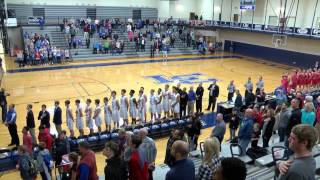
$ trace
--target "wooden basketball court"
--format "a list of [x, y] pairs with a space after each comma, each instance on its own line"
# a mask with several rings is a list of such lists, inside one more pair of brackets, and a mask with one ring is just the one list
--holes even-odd
[[[286, 72], [291, 71], [292, 67], [272, 63], [227, 53], [218, 53], [214, 55], [200, 56], [186, 56], [170, 57], [168, 62], [161, 62], [161, 58], [156, 58], [151, 61], [150, 58], [128, 59], [119, 59], [103, 61], [97, 61], [75, 62], [57, 66], [31, 67], [24, 68], [23, 71], [13, 63], [13, 59], [6, 58], [6, 73], [3, 78], [2, 85], [10, 95], [8, 98], [8, 104], [12, 103], [16, 104], [18, 130], [21, 142], [22, 141], [21, 132], [22, 127], [25, 126], [26, 108], [26, 104], [33, 104], [33, 109], [36, 119], [42, 104], [46, 104], [51, 115], [51, 120], [53, 115], [54, 100], [59, 100], [63, 111], [63, 127], [66, 128], [65, 117], [65, 110], [64, 101], [68, 99], [72, 102], [71, 106], [74, 111], [75, 107], [74, 100], [80, 98], [82, 105], [88, 97], [93, 100], [97, 98], [101, 100], [105, 97], [110, 97], [111, 90], [115, 90], [120, 97], [120, 90], [126, 88], [127, 92], [131, 89], [138, 91], [141, 86], [145, 87], [145, 92], [148, 96], [151, 89], [164, 88], [164, 84], [176, 85], [177, 81], [181, 83], [181, 87], [186, 87], [188, 90], [190, 86], [197, 87], [199, 82], [202, 82], [205, 89], [203, 102], [205, 110], [207, 103], [208, 93], [207, 88], [213, 79], [217, 79], [220, 87], [220, 95], [217, 102], [227, 100], [227, 86], [231, 79], [235, 81], [236, 88], [240, 89], [241, 93], [244, 94], [244, 84], [250, 75], [254, 84], [255, 84], [261, 74], [265, 80], [265, 92], [271, 92], [280, 85], [281, 75]], [[159, 164], [163, 163], [167, 138], [156, 141], [158, 152], [156, 163]], [[0, 147], [6, 147], [10, 142], [10, 137], [7, 129], [4, 125], [0, 125], [0, 134], [2, 141], [0, 141]], [[105, 163], [105, 158], [98, 152], [97, 157], [99, 175], [103, 175], [103, 170]], [[19, 179], [19, 172], [5, 173], [1, 178], [10, 178]], [[202, 141], [210, 135], [212, 128], [203, 130], [199, 141]], [[229, 138], [228, 130], [225, 139]], [[86, 135], [90, 131], [86, 128]], [[148, 112], [147, 119], [151, 116]], [[36, 127], [40, 123], [36, 121]]]

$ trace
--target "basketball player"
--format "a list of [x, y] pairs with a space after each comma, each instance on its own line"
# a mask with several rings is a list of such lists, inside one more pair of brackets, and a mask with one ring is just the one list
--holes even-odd
[[150, 104], [149, 109], [151, 116], [151, 124], [156, 118], [156, 99], [154, 94], [155, 90], [153, 89], [151, 89], [150, 92], [150, 97], [149, 102]]
[[86, 102], [85, 115], [86, 113], [86, 125], [89, 129], [90, 131], [90, 135], [93, 134], [94, 130], [93, 132], [93, 125], [92, 114], [91, 99], [87, 99]]
[[144, 110], [145, 112], [144, 117], [146, 120], [147, 116], [147, 108], [146, 104], [148, 99], [147, 100], [147, 96], [144, 92], [144, 87], [140, 87], [141, 92], [142, 91], [144, 99], [143, 104], [144, 102]]
[[134, 96], [135, 91], [134, 90], [130, 90], [130, 101], [129, 105], [130, 103], [129, 110], [130, 116], [132, 119], [132, 124], [136, 124], [137, 112], [137, 102]]
[[112, 119], [114, 124], [114, 128], [113, 126], [114, 130], [116, 127], [118, 130], [119, 126], [120, 116], [119, 110], [120, 112], [120, 105], [118, 99], [116, 99], [116, 91], [112, 91], [111, 93], [112, 99]]
[[83, 118], [82, 120], [83, 116], [82, 109], [80, 105], [80, 100], [76, 99], [78, 100], [75, 100], [76, 108], [77, 106], [76, 113], [76, 126], [79, 131], [81, 137], [82, 135], [83, 137], [84, 133], [83, 127], [84, 129]]
[[106, 96], [104, 99], [104, 115], [106, 127], [106, 131], [109, 132], [111, 131], [111, 116], [112, 112], [110, 106], [109, 104], [108, 106], [108, 99]]
[[282, 80], [281, 81], [282, 87], [284, 90], [284, 91], [286, 95], [288, 91], [289, 93], [289, 86], [288, 75], [286, 74], [282, 76]]
[[164, 118], [169, 118], [170, 116], [170, 102], [171, 94], [169, 90], [169, 86], [167, 83], [165, 86], [165, 89], [163, 93], [162, 92], [162, 97], [163, 101], [162, 102], [164, 114]]
[[138, 106], [138, 114], [140, 121], [141, 124], [144, 124], [145, 122], [145, 108], [146, 108], [145, 106], [146, 102], [145, 104], [145, 99], [143, 95], [143, 91], [141, 90], [139, 91]]
[[155, 96], [156, 100], [156, 111], [157, 115], [156, 120], [160, 121], [159, 120], [161, 119], [162, 109], [162, 90], [160, 87], [158, 90], [158, 94]]
[[93, 119], [95, 120], [95, 124], [98, 128], [98, 132], [101, 133], [101, 122], [102, 124], [100, 115], [101, 113], [100, 100], [98, 99], [95, 100], [95, 106], [97, 107], [95, 107], [93, 115]]
[[125, 95], [126, 91], [127, 90], [123, 89], [121, 91], [120, 107], [120, 116], [123, 120], [124, 122], [124, 126], [125, 128], [128, 124], [128, 113], [129, 105], [127, 97]]
[[172, 111], [173, 109], [174, 118], [179, 118], [180, 112], [180, 96], [178, 92], [177, 91], [176, 87], [173, 87], [172, 101], [171, 103]]
[[65, 101], [66, 111], [66, 120], [67, 126], [69, 129], [70, 133], [70, 137], [74, 137], [74, 133], [73, 124], [74, 120], [72, 112], [70, 105], [70, 101], [68, 100]]

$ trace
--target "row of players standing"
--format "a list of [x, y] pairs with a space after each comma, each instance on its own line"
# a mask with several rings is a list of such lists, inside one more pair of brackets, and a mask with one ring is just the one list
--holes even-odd
[[[75, 100], [76, 109], [75, 112], [75, 119], [70, 106], [71, 102], [68, 100], [65, 101], [66, 109], [66, 118], [67, 126], [70, 131], [71, 137], [74, 136], [74, 119], [76, 124], [76, 127], [79, 131], [80, 135], [84, 135], [84, 128], [83, 117], [85, 117], [85, 124], [90, 130], [90, 134], [94, 133], [94, 123], [100, 133], [102, 130], [101, 126], [102, 122], [101, 113], [104, 112], [104, 119], [107, 131], [111, 132], [111, 122], [113, 122], [113, 128], [119, 128], [121, 118], [122, 118], [124, 127], [129, 125], [129, 115], [132, 121], [132, 124], [137, 124], [137, 121], [142, 124], [146, 123], [147, 118], [147, 107], [148, 97], [144, 92], [144, 88], [141, 87], [136, 99], [134, 90], [130, 90], [128, 98], [126, 95], [126, 90], [122, 89], [120, 98], [117, 97], [116, 91], [112, 91], [110, 102], [108, 96], [103, 98], [104, 105], [100, 107], [100, 100], [96, 98], [94, 108], [91, 106], [92, 100], [87, 98], [86, 105], [84, 109], [81, 107], [79, 99]], [[204, 90], [201, 83], [197, 88], [196, 92], [193, 91], [193, 87], [192, 86], [187, 94], [186, 88], [180, 89], [180, 83], [176, 86], [172, 86], [172, 92], [170, 92], [169, 85], [165, 85], [165, 90], [159, 88], [156, 94], [154, 89], [150, 90], [149, 102], [150, 122], [159, 121], [163, 118], [164, 119], [172, 116], [176, 118], [183, 116], [194, 114], [194, 105], [196, 102], [196, 113], [202, 113], [202, 98]], [[160, 116], [164, 111], [164, 117]]]

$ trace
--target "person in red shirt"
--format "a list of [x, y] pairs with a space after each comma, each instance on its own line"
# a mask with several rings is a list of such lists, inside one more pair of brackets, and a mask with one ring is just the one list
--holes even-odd
[[253, 113], [255, 123], [258, 123], [260, 128], [262, 128], [263, 123], [262, 112], [264, 111], [264, 107], [262, 105], [261, 109], [262, 110], [260, 110], [258, 105], [255, 105], [253, 110], [254, 114]]
[[22, 130], [23, 136], [23, 146], [25, 146], [30, 156], [34, 155], [33, 154], [33, 142], [32, 137], [29, 132], [29, 128], [25, 126], [25, 128], [24, 126]]
[[130, 158], [128, 165], [129, 173], [129, 180], [148, 180], [149, 176], [148, 171], [148, 164], [146, 160], [142, 158], [144, 157], [140, 149], [138, 149], [142, 141], [140, 137], [136, 135], [132, 135], [129, 144], [130, 144], [131, 152], [132, 152]]
[[90, 146], [88, 142], [84, 141], [83, 141], [79, 143], [79, 150], [81, 157], [80, 161], [77, 167], [76, 178], [78, 180], [98, 180], [99, 178], [97, 174], [97, 168], [95, 154], [91, 149], [90, 151]]
[[289, 88], [288, 90], [289, 86], [288, 75], [286, 74], [282, 76], [282, 80], [281, 81], [282, 87], [285, 91], [286, 93], [289, 92]]
[[39, 129], [39, 133], [38, 138], [39, 142], [43, 142], [46, 143], [46, 146], [49, 151], [51, 150], [53, 143], [53, 139], [50, 134], [49, 131], [49, 129], [44, 127], [45, 126], [40, 126]]
[[297, 83], [298, 80], [297, 75], [298, 77], [296, 70], [291, 76], [290, 81], [291, 79], [291, 89], [296, 89], [298, 82]]

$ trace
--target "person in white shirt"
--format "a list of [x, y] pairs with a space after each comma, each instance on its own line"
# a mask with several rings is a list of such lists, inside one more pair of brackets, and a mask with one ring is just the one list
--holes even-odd
[[264, 89], [264, 83], [263, 78], [264, 77], [260, 76], [258, 82], [256, 84], [256, 92], [261, 91], [259, 90]]
[[128, 115], [129, 103], [127, 97], [125, 95], [126, 91], [127, 90], [123, 89], [121, 91], [120, 107], [120, 116], [123, 120], [124, 122], [124, 126], [127, 126], [128, 124]]
[[93, 117], [93, 118], [95, 122], [95, 124], [98, 128], [98, 132], [101, 133], [101, 122], [102, 124], [100, 115], [101, 113], [100, 101], [101, 100], [97, 99], [95, 101], [95, 106], [96, 106], [94, 110]]
[[89, 129], [90, 130], [90, 134], [93, 134], [93, 127], [92, 114], [91, 99], [87, 99], [86, 102], [85, 115], [86, 113], [86, 125]]

